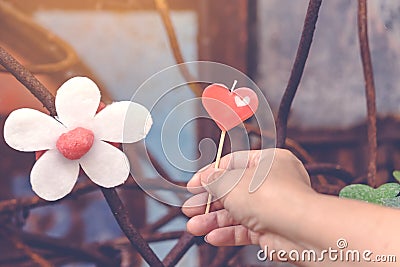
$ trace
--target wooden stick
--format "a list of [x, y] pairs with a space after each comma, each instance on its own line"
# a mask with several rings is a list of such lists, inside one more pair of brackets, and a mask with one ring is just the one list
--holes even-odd
[[[227, 132], [223, 130], [221, 133], [218, 149], [216, 158], [215, 163], [215, 169], [218, 169], [222, 153], [222, 150], [226, 133]], [[209, 213], [212, 199], [212, 195], [210, 194], [208, 194], [207, 205], [206, 204], [205, 214], [207, 214]]]
[[216, 159], [215, 164], [215, 169], [218, 169], [219, 167], [221, 157], [222, 153], [222, 150], [223, 146], [226, 133], [227, 132], [223, 130], [222, 132], [221, 130], [221, 133], [219, 143]]

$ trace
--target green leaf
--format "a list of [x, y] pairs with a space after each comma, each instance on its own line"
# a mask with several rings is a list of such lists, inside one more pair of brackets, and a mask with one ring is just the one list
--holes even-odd
[[361, 184], [352, 184], [345, 187], [340, 191], [339, 196], [339, 197], [343, 198], [347, 198], [371, 202], [373, 198], [372, 197], [372, 189], [370, 186]]
[[396, 183], [387, 183], [382, 185], [376, 189], [372, 189], [375, 191], [375, 199], [381, 199], [394, 198], [398, 196], [400, 192], [400, 184]]
[[383, 199], [382, 201], [382, 205], [389, 207], [396, 208], [400, 208], [400, 197], [394, 197], [396, 198]]
[[367, 185], [361, 184], [355, 184], [349, 185], [343, 188], [340, 192], [339, 197], [345, 198], [349, 198], [368, 202], [382, 205], [392, 201], [388, 199], [396, 198], [400, 192], [400, 184], [396, 183], [386, 183], [375, 189]]
[[399, 170], [395, 170], [394, 172], [393, 170], [393, 175], [395, 179], [399, 182], [400, 182], [400, 171]]

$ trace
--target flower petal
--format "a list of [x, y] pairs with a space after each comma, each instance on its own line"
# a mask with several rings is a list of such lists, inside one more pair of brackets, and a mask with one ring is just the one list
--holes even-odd
[[31, 171], [31, 183], [33, 191], [40, 197], [49, 201], [54, 201], [62, 198], [72, 191], [73, 187], [75, 184], [79, 174], [79, 163], [76, 161], [72, 161], [67, 159], [60, 153], [56, 150], [49, 150], [36, 162]]
[[99, 140], [95, 140], [94, 144], [87, 154], [82, 157], [79, 161], [82, 168], [91, 180], [95, 183], [103, 187], [109, 188], [117, 186], [125, 182], [129, 175], [130, 167], [128, 159], [124, 153], [120, 150], [109, 144]]
[[11, 113], [5, 122], [4, 129], [4, 139], [9, 146], [20, 151], [37, 151], [55, 148], [58, 137], [67, 130], [63, 125], [53, 118], [43, 113], [33, 109], [23, 108], [14, 111]]
[[151, 128], [152, 120], [150, 113], [144, 106], [130, 101], [122, 101], [120, 102], [116, 102], [106, 107], [95, 116], [93, 130], [97, 138], [108, 142], [129, 143], [137, 142], [145, 137]]
[[84, 124], [89, 120], [93, 118], [96, 112], [100, 102], [100, 92], [96, 84], [88, 78], [84, 77], [74, 77], [65, 82], [57, 91], [55, 103], [58, 117], [63, 124], [70, 128], [81, 126], [85, 126]]

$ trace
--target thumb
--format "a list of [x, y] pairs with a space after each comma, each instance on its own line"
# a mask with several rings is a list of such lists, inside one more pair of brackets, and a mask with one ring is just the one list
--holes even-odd
[[[227, 170], [224, 171], [217, 170], [210, 174], [207, 178], [203, 178], [200, 182], [204, 183], [206, 189], [213, 197], [213, 201], [219, 201], [223, 206], [236, 221], [246, 226], [250, 226], [249, 223], [250, 221], [254, 222], [254, 218], [258, 218], [262, 205], [259, 204], [254, 197], [259, 191], [253, 193], [249, 192], [249, 185], [255, 173], [255, 170], [251, 168]], [[258, 220], [256, 220], [257, 224]]]
[[208, 175], [202, 175], [201, 174], [200, 179], [202, 186], [207, 187], [208, 185], [209, 184], [215, 181], [223, 175], [228, 170], [214, 168], [209, 170], [207, 174]]
[[[246, 169], [240, 169], [228, 170], [216, 169], [207, 176], [202, 176], [200, 181], [202, 185], [214, 198], [213, 200], [220, 200], [224, 202], [226, 197], [238, 184], [245, 175], [246, 173]], [[247, 188], [249, 187], [244, 187], [247, 194]]]

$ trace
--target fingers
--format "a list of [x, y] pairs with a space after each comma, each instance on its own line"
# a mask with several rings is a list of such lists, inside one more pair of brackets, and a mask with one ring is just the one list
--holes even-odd
[[263, 249], [267, 247], [271, 250], [280, 251], [278, 250], [290, 251], [295, 250], [299, 251], [303, 251], [305, 247], [298, 244], [298, 243], [288, 239], [280, 235], [270, 232], [259, 233], [252, 231], [245, 227], [241, 225], [234, 225], [225, 227], [217, 228], [209, 232], [205, 237], [205, 241], [210, 244], [216, 246], [231, 246], [254, 245], [259, 245]]
[[259, 244], [259, 234], [255, 233], [240, 225], [236, 225], [234, 226], [230, 226], [216, 229], [207, 234], [205, 238], [206, 242], [215, 246], [233, 246], [252, 245]]
[[[208, 192], [202, 192], [204, 193], [197, 194], [190, 198], [184, 203], [182, 207], [182, 211], [186, 216], [191, 217], [202, 214], [204, 214], [206, 206], [208, 196]], [[212, 201], [210, 211], [214, 211], [219, 210], [223, 208], [222, 204], [218, 201]]]
[[237, 224], [231, 216], [226, 210], [220, 210], [206, 214], [202, 214], [194, 217], [190, 219], [187, 223], [187, 230], [194, 235], [198, 236], [205, 235], [210, 232], [218, 228], [230, 226]]
[[223, 172], [223, 169], [214, 169], [213, 167], [209, 167], [209, 168], [195, 174], [188, 183], [187, 186], [188, 191], [194, 194], [198, 194], [206, 191], [203, 186], [202, 183], [202, 181], [207, 181], [210, 176], [214, 175], [215, 172]]
[[[253, 173], [252, 169], [237, 169], [235, 170], [218, 172], [214, 172], [211, 176], [205, 179], [210, 180], [210, 183], [206, 185], [207, 189], [213, 196], [213, 201], [211, 207], [211, 211], [219, 210], [225, 207], [229, 210], [233, 207], [235, 207], [236, 212], [240, 213], [244, 216], [249, 215], [252, 209], [249, 204], [248, 197], [249, 199], [248, 186], [248, 181], [238, 185], [241, 178], [245, 176], [244, 180], [249, 180], [246, 176], [252, 177]], [[195, 195], [187, 200], [183, 205], [182, 210], [184, 214], [190, 217], [202, 214], [204, 214], [208, 196], [208, 192], [202, 192], [202, 193]], [[226, 197], [230, 199], [229, 204], [225, 206]], [[223, 176], [219, 176], [221, 172]], [[237, 187], [231, 192], [235, 186]], [[231, 193], [227, 196], [230, 191]]]
[[250, 180], [254, 173], [254, 169], [235, 169], [228, 171], [220, 172], [216, 172], [208, 177], [207, 176], [207, 181], [202, 180], [202, 182], [206, 188], [208, 192], [214, 196], [214, 200], [218, 200], [224, 205], [227, 197], [229, 197], [235, 204], [239, 208], [247, 209], [246, 205], [247, 201], [245, 201], [249, 194], [248, 191], [248, 185]]
[[[257, 164], [262, 153], [266, 154], [261, 150], [248, 150], [244, 151], [240, 151], [234, 152], [225, 156], [220, 159], [219, 169], [225, 170], [242, 169], [250, 167]], [[189, 191], [195, 194], [202, 192], [201, 190], [202, 186], [201, 184], [201, 180], [207, 180], [206, 178], [213, 174], [215, 171], [215, 163], [213, 163], [204, 167], [197, 172], [188, 183], [187, 186]]]
[[258, 158], [261, 152], [261, 150], [246, 150], [242, 151], [238, 151], [228, 154], [225, 156], [221, 158], [219, 166], [220, 169], [232, 170], [235, 169], [241, 169], [251, 167], [253, 162], [254, 161]]

